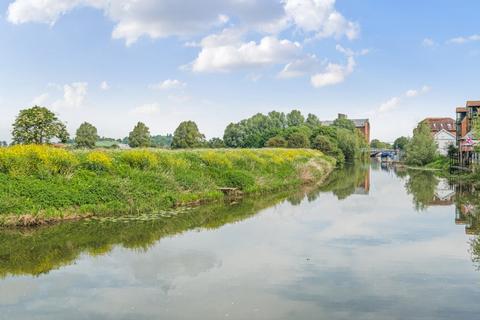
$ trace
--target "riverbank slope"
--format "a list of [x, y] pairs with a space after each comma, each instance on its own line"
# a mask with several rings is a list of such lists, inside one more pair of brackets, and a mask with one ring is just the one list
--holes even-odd
[[263, 193], [320, 181], [335, 168], [335, 160], [318, 151], [303, 149], [229, 149], [173, 151], [147, 149], [118, 151], [71, 151], [44, 146], [15, 146], [0, 149], [0, 225], [31, 225], [91, 216], [143, 213], [195, 203], [210, 202], [225, 197], [220, 188], [234, 188], [245, 194]]

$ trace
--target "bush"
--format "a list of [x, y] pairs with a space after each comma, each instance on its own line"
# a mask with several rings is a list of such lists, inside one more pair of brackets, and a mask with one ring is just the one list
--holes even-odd
[[312, 143], [312, 148], [319, 150], [328, 155], [334, 157], [337, 161], [337, 165], [342, 165], [345, 161], [345, 157], [343, 153], [338, 147], [335, 141], [331, 138], [327, 136], [319, 135], [317, 135], [314, 139]]
[[73, 172], [78, 163], [78, 161], [72, 153], [66, 150], [43, 145], [18, 145], [7, 148], [0, 149], [0, 172], [12, 175], [35, 175], [40, 176], [60, 174], [65, 175]]
[[310, 145], [310, 143], [307, 135], [303, 133], [299, 132], [295, 132], [291, 134], [290, 134], [287, 139], [287, 143], [289, 148], [308, 148]]
[[267, 140], [265, 144], [265, 147], [274, 148], [283, 148], [287, 147], [287, 142], [285, 139], [285, 138], [278, 136], [274, 137], [273, 137]]
[[89, 152], [86, 156], [83, 164], [85, 168], [86, 168], [93, 171], [105, 171], [109, 170], [112, 166], [112, 160], [109, 155], [104, 152], [98, 151], [92, 151], [94, 152]]
[[150, 169], [156, 167], [158, 164], [158, 159], [153, 152], [146, 150], [129, 150], [118, 153], [120, 162], [122, 162], [130, 166], [130, 167], [144, 170], [145, 169]]

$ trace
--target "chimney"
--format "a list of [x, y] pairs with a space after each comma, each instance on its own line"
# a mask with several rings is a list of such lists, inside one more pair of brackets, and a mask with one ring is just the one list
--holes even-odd
[[339, 113], [338, 115], [338, 119], [347, 119], [347, 115], [345, 114]]

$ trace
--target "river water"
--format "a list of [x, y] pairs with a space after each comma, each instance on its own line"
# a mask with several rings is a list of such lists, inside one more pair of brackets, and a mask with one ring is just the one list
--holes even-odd
[[335, 172], [322, 187], [278, 194], [226, 204], [219, 204], [174, 212], [159, 212], [138, 217], [124, 217], [68, 223], [32, 230], [5, 230], [0, 232], [0, 319], [294, 319], [478, 319], [480, 315], [480, 292], [479, 251], [477, 213], [478, 195], [471, 186], [455, 184], [425, 172], [403, 170], [372, 164], [351, 167]]

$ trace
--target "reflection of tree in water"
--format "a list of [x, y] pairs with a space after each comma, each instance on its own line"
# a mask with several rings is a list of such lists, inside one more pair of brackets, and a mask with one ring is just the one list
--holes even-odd
[[412, 195], [416, 210], [421, 211], [426, 209], [432, 202], [435, 196], [435, 191], [437, 186], [440, 180], [435, 176], [434, 172], [429, 171], [413, 170], [408, 171], [409, 176], [405, 186], [408, 193]]
[[465, 234], [473, 236], [470, 242], [470, 251], [473, 263], [475, 264], [478, 270], [480, 270], [480, 196], [480, 192], [472, 184], [466, 183], [460, 183], [455, 186], [456, 191], [455, 202], [456, 205], [455, 220], [456, 225], [465, 225]]
[[309, 201], [315, 200], [321, 192], [331, 191], [340, 201], [347, 198], [354, 193], [363, 194], [368, 194], [370, 186], [370, 165], [362, 163], [356, 163], [358, 164], [347, 165], [345, 168], [334, 171], [330, 175], [318, 190], [309, 194]]

